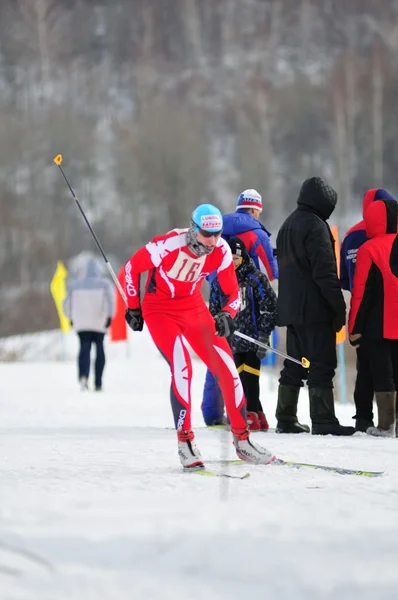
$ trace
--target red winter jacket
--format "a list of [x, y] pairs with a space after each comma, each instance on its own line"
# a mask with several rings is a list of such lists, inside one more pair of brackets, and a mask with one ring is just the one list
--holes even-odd
[[365, 212], [366, 234], [370, 239], [358, 249], [348, 326], [350, 334], [359, 333], [370, 339], [398, 339], [398, 240], [397, 231], [398, 203], [392, 200], [380, 200], [372, 203]]

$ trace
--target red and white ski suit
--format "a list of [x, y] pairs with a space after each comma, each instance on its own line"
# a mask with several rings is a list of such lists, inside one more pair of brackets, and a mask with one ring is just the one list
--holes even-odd
[[179, 229], [155, 238], [135, 253], [125, 265], [125, 287], [129, 308], [136, 309], [140, 307], [140, 274], [148, 270], [145, 293], [142, 304], [143, 317], [154, 342], [170, 365], [172, 379], [171, 386], [171, 401], [176, 428], [179, 432], [191, 430], [191, 390], [192, 368], [187, 342], [215, 376], [220, 386], [233, 431], [246, 428], [245, 400], [243, 390], [227, 340], [216, 335], [215, 323], [203, 299], [200, 290], [203, 279], [212, 272], [217, 270], [217, 277], [226, 298], [223, 310], [229, 312], [233, 318], [240, 307], [240, 295], [230, 248], [225, 240], [219, 239], [215, 248], [210, 254], [198, 257], [189, 250], [186, 240], [187, 229]]

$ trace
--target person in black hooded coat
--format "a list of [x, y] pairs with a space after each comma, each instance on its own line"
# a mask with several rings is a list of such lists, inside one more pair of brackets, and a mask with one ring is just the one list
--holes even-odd
[[300, 433], [309, 430], [308, 426], [302, 425], [297, 421], [297, 408], [299, 392], [306, 378], [308, 383], [313, 434], [353, 435], [355, 428], [341, 426], [334, 413], [333, 379], [337, 365], [336, 344], [336, 333], [344, 326], [346, 318], [346, 308], [338, 277], [333, 237], [327, 222], [337, 204], [337, 193], [319, 177], [311, 177], [302, 184], [297, 202], [298, 206], [285, 221], [279, 231], [276, 242], [279, 276], [277, 311], [277, 325], [287, 327], [286, 345], [288, 354], [299, 360], [304, 356], [310, 360], [310, 368], [306, 369], [286, 359], [279, 378], [278, 401], [276, 412], [277, 431], [281, 433]]

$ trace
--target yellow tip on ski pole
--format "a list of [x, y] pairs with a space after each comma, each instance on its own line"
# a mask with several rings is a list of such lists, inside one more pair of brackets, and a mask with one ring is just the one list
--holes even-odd
[[307, 358], [303, 357], [302, 356], [301, 362], [303, 367], [305, 368], [309, 368], [310, 366], [310, 362]]
[[63, 159], [61, 154], [59, 154], [53, 159], [55, 164], [59, 165], [61, 164]]

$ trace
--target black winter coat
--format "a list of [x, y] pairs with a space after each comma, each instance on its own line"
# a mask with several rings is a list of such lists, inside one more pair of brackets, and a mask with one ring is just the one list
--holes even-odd
[[334, 322], [336, 331], [345, 324], [346, 310], [345, 303], [338, 279], [333, 237], [326, 221], [332, 213], [337, 202], [337, 193], [319, 178], [310, 178], [303, 183], [297, 203], [298, 207], [285, 221], [279, 231], [276, 242], [279, 276], [277, 312], [277, 325], [284, 326], [289, 325], [322, 322]]
[[[259, 334], [267, 338], [275, 328], [276, 296], [266, 275], [256, 268], [252, 259], [248, 258], [236, 271], [237, 278], [241, 294], [241, 307], [234, 320], [235, 328], [241, 332], [255, 339], [259, 339]], [[221, 311], [227, 300], [216, 277], [211, 284], [209, 307], [210, 311], [213, 316]], [[227, 339], [233, 353], [254, 351], [258, 351], [258, 346], [233, 334]]]

